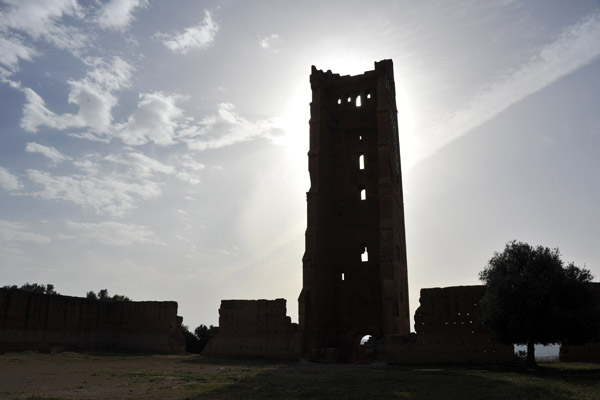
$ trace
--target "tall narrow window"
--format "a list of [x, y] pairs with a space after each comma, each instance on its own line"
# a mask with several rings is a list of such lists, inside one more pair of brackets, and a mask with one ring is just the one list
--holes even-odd
[[356, 97], [356, 99], [355, 103], [356, 107], [361, 107], [361, 97], [360, 95]]
[[366, 200], [366, 188], [365, 190], [364, 188], [360, 190], [360, 200], [362, 201]]
[[368, 262], [368, 250], [366, 245], [362, 245], [361, 262], [366, 263], [364, 262]]
[[364, 170], [365, 168], [365, 158], [363, 154], [359, 155], [359, 168], [360, 170]]
[[345, 279], [345, 275], [343, 272], [341, 275], [341, 280], [344, 281]]

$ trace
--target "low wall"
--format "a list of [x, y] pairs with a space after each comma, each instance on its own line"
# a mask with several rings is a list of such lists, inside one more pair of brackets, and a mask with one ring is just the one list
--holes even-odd
[[17, 289], [0, 289], [0, 351], [32, 349], [46, 350], [58, 347], [77, 350], [120, 351], [132, 351], [173, 354], [185, 352], [185, 342], [181, 326], [182, 318], [177, 316], [177, 302], [108, 302], [68, 296], [36, 294]]
[[422, 289], [420, 293], [420, 305], [415, 314], [415, 328], [416, 334], [406, 335], [393, 335], [385, 339], [385, 350], [391, 360], [400, 362], [415, 363], [498, 362], [510, 362], [515, 361], [514, 349], [513, 345], [504, 345], [493, 341], [489, 332], [483, 324], [481, 318], [480, 301], [485, 293], [485, 286], [460, 286], [456, 287]]
[[[561, 362], [587, 362], [591, 361], [596, 362], [600, 362], [600, 334], [593, 342], [582, 345], [570, 345], [564, 344], [560, 346], [559, 358]], [[594, 282], [589, 284], [595, 296], [595, 301], [599, 309], [600, 307], [600, 282]]]
[[277, 299], [275, 300], [222, 300], [219, 312], [219, 328], [211, 338], [202, 354], [217, 355], [244, 356], [257, 356], [275, 358], [296, 358], [300, 356], [301, 348], [301, 335], [296, 324], [292, 324], [290, 318], [286, 314], [286, 299]]
[[559, 358], [561, 362], [600, 362], [600, 342], [596, 343], [591, 343], [583, 345], [561, 345], [559, 353]]

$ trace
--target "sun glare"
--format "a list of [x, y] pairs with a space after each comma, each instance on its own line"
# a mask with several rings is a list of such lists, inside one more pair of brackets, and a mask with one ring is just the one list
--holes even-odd
[[416, 117], [410, 93], [410, 89], [401, 73], [397, 72], [397, 67], [395, 73], [394, 79], [396, 84], [396, 104], [398, 111], [398, 127], [400, 139], [400, 145], [401, 155], [403, 163], [403, 167], [410, 168], [418, 159], [420, 155], [416, 154], [415, 149], [411, 145], [415, 140], [415, 129]]

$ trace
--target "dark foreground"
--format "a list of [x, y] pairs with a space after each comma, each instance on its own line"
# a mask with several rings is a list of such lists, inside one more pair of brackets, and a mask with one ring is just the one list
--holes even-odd
[[0, 399], [180, 399], [392, 399], [543, 399], [548, 400], [557, 399], [600, 400], [600, 364], [542, 364], [539, 371], [533, 372], [517, 367], [480, 366], [476, 369], [463, 367], [367, 365], [336, 365], [220, 359], [197, 356], [133, 356], [94, 354], [65, 353], [56, 354], [8, 353], [0, 356]]

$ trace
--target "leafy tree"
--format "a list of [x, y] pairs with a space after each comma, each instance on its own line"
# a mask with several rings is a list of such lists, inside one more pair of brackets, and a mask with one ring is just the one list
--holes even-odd
[[131, 299], [126, 296], [116, 294], [111, 297], [107, 289], [102, 289], [98, 291], [98, 294], [92, 291], [87, 292], [86, 297], [87, 299], [105, 301], [109, 302], [126, 301], [131, 301]]
[[590, 283], [593, 278], [589, 270], [576, 267], [573, 263], [564, 266], [558, 249], [551, 249], [541, 246], [533, 247], [526, 243], [511, 241], [506, 246], [503, 252], [494, 254], [479, 276], [486, 285], [486, 292], [481, 302], [483, 321], [488, 326], [496, 340], [504, 344], [527, 344], [527, 360], [530, 365], [535, 365], [535, 344], [569, 343], [580, 344], [597, 336], [600, 323], [600, 306]]
[[195, 329], [194, 332], [191, 332], [188, 326], [184, 324], [182, 327], [184, 336], [186, 343], [186, 351], [190, 353], [201, 353], [204, 348], [210, 339], [213, 326], [208, 327], [202, 324]]
[[98, 300], [98, 297], [94, 291], [90, 291], [86, 293], [86, 298], [92, 300]]
[[194, 331], [195, 334], [198, 338], [200, 342], [200, 351], [202, 351], [210, 339], [211, 335], [212, 337], [213, 326], [207, 327], [206, 325], [200, 324]]
[[31, 283], [26, 283], [19, 288], [17, 285], [13, 285], [9, 286], [9, 285], [2, 287], [5, 289], [19, 289], [24, 290], [28, 292], [42, 294], [59, 294], [55, 290], [53, 284], [49, 284], [43, 285], [45, 284]]

